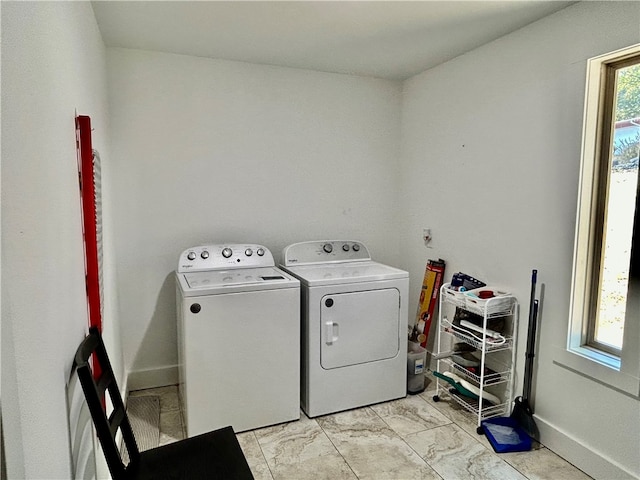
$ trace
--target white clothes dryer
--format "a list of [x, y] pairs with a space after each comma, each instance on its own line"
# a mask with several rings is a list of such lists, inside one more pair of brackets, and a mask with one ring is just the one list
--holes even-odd
[[372, 261], [367, 248], [362, 243], [353, 241], [313, 241], [293, 244], [284, 249], [282, 268], [301, 281], [301, 406], [309, 418], [398, 398], [406, 396], [407, 327], [408, 321], [407, 301], [409, 280], [407, 272]]
[[237, 244], [197, 246], [184, 251], [180, 256], [177, 272], [177, 290], [179, 389], [183, 403], [187, 435], [192, 436], [229, 425], [239, 432], [298, 419], [300, 415], [299, 383], [300, 293], [299, 281], [276, 267], [271, 253], [265, 246]]

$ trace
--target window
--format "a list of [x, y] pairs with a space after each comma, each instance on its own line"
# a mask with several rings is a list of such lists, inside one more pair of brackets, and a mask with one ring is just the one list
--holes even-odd
[[605, 65], [604, 74], [602, 121], [602, 147], [599, 153], [599, 171], [596, 201], [598, 205], [595, 218], [594, 267], [591, 296], [588, 312], [587, 345], [619, 357], [624, 343], [624, 327], [627, 315], [637, 317], [640, 313], [630, 308], [629, 278], [637, 197], [639, 148], [640, 144], [640, 75], [640, 55]]
[[[571, 313], [567, 351], [582, 358], [591, 360], [589, 376], [599, 377], [598, 368], [606, 377], [598, 380], [639, 397], [640, 357], [640, 270], [640, 233], [640, 196], [638, 192], [638, 182], [640, 142], [640, 44], [632, 47], [595, 58], [588, 61], [581, 173], [574, 259]], [[584, 365], [574, 358], [569, 361], [574, 368], [584, 371]], [[593, 364], [599, 365], [593, 374]]]

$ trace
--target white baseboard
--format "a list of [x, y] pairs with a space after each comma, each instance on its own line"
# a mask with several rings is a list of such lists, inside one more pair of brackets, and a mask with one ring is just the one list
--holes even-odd
[[118, 383], [123, 402], [126, 408], [129, 389], [128, 391], [128, 375], [124, 375], [125, 378]]
[[639, 480], [640, 477], [627, 470], [622, 466], [610, 459], [603, 457], [601, 453], [581, 444], [568, 433], [559, 429], [555, 426], [536, 416], [535, 420], [539, 430], [541, 440], [544, 446], [589, 475], [595, 479], [610, 480], [608, 479], [625, 480]]
[[171, 385], [176, 385], [178, 382], [178, 366], [176, 365], [144, 370], [129, 371], [125, 383], [127, 388], [126, 392], [144, 389], [161, 387]]

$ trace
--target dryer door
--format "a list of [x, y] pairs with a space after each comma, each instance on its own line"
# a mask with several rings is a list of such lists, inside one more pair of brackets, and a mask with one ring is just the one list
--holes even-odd
[[324, 295], [321, 301], [320, 331], [321, 351], [321, 364], [324, 369], [331, 369], [396, 357], [399, 351], [400, 293], [396, 288], [385, 289]]

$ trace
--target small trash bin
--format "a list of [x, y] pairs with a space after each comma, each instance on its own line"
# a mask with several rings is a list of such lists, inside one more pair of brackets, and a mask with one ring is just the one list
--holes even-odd
[[415, 394], [423, 392], [425, 389], [425, 376], [424, 378], [426, 359], [426, 350], [418, 343], [408, 341], [407, 368], [407, 392], [410, 394]]

